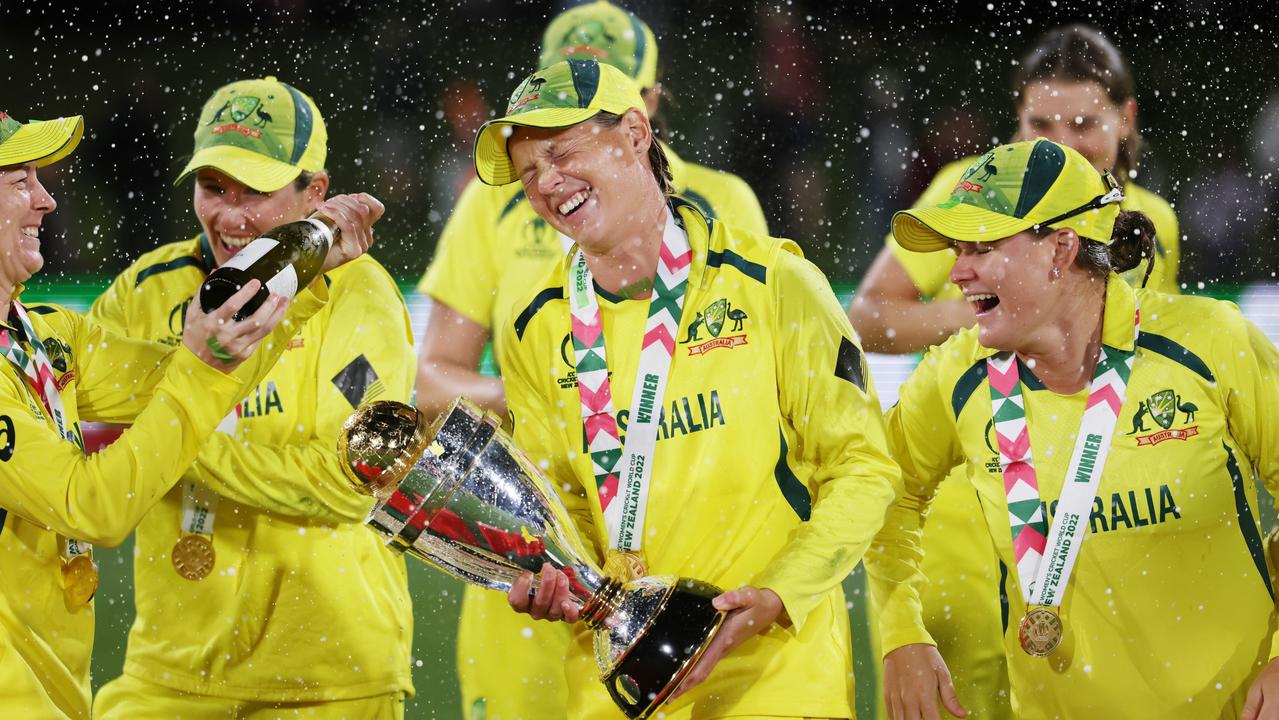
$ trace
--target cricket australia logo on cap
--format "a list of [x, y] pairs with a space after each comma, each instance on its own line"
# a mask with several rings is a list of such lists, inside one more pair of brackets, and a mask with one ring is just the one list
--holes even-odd
[[548, 81], [543, 77], [534, 75], [515, 92], [511, 97], [507, 112], [508, 115], [518, 111], [541, 98], [541, 87]]
[[980, 158], [966, 171], [954, 190], [979, 193], [984, 189], [982, 184], [997, 176], [998, 171], [993, 162], [995, 155], [993, 151], [989, 151]]
[[593, 20], [584, 22], [567, 33], [561, 38], [561, 54], [565, 57], [573, 57], [585, 54], [601, 60], [608, 58], [608, 52], [599, 47], [614, 47], [619, 40], [609, 33], [603, 23]]
[[[246, 95], [230, 98], [217, 110], [207, 125], [216, 125], [211, 131], [215, 135], [231, 132], [237, 132], [247, 137], [258, 138], [262, 136], [262, 130], [275, 120], [272, 115], [264, 109], [260, 98]], [[229, 115], [230, 123], [219, 125], [225, 115]], [[275, 98], [268, 96], [268, 101]], [[248, 120], [248, 125], [241, 124]]]
[[[688, 356], [702, 355], [716, 348], [732, 348], [748, 344], [747, 333], [744, 332], [744, 322], [749, 319], [748, 314], [739, 308], [734, 308], [729, 300], [721, 298], [713, 302], [702, 311], [697, 313], [693, 321], [688, 327], [686, 335], [680, 344], [699, 343], [688, 347]], [[726, 322], [729, 323], [728, 333], [740, 332], [742, 334], [721, 336]], [[703, 341], [701, 335], [703, 330], [711, 336]]]

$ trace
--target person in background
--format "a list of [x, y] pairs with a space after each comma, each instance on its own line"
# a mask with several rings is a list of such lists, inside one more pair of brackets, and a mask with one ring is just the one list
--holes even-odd
[[[273, 295], [243, 322], [231, 318], [262, 286], [254, 280], [208, 315], [197, 306], [179, 320], [183, 338], [169, 347], [124, 337], [75, 312], [55, 305], [25, 305], [19, 300], [24, 285], [44, 266], [38, 231], [57, 203], [40, 182], [40, 170], [69, 156], [84, 135], [81, 116], [23, 123], [0, 111], [0, 308], [0, 350], [3, 379], [0, 383], [0, 579], [0, 717], [87, 719], [90, 715], [90, 667], [99, 568], [93, 560], [93, 545], [115, 546], [124, 540], [145, 514], [179, 479], [237, 399], [264, 377], [302, 324], [323, 308], [329, 292], [319, 281], [302, 290], [285, 316], [286, 299]], [[119, 444], [86, 458], [80, 421], [133, 422]], [[365, 252], [372, 236], [352, 234], [332, 248], [323, 266], [330, 269]], [[370, 224], [381, 215], [381, 206], [369, 197], [362, 221]]]
[[[417, 289], [432, 301], [419, 357], [415, 403], [431, 416], [445, 409], [459, 394], [501, 415], [507, 411], [502, 382], [479, 371], [485, 348], [497, 327], [510, 323], [516, 298], [564, 257], [568, 241], [551, 225], [536, 214], [519, 183], [495, 187], [473, 180], [460, 198], [440, 238], [435, 257]], [[501, 594], [468, 585], [464, 592], [457, 649], [457, 666], [466, 717], [508, 720], [563, 717], [566, 699], [562, 664], [570, 635], [564, 625], [531, 622], [527, 616], [513, 614]], [[620, 69], [639, 86], [647, 116], [657, 118], [663, 89], [658, 76], [657, 46], [653, 33], [642, 20], [616, 6], [601, 0], [567, 10], [549, 22], [543, 37], [539, 67], [567, 59], [597, 59]], [[768, 231], [760, 205], [751, 189], [739, 177], [683, 160], [665, 145], [675, 190], [709, 216], [723, 218], [747, 232], [766, 235]]]
[[[1142, 211], [1154, 222], [1157, 240], [1153, 257], [1122, 275], [1131, 284], [1176, 294], [1180, 247], [1178, 222], [1168, 202], [1135, 183], [1141, 148], [1133, 74], [1117, 48], [1099, 31], [1081, 24], [1055, 28], [1041, 36], [1020, 63], [1012, 86], [1020, 138], [1042, 136], [1078, 150], [1098, 171], [1111, 170], [1124, 188], [1123, 210]], [[999, 585], [1009, 569], [997, 561], [991, 539], [980, 522], [981, 512], [977, 496], [959, 471], [937, 491], [925, 536], [924, 572], [931, 580], [923, 595], [925, 621], [971, 707], [983, 717], [1009, 718], [1007, 678], [1000, 639], [1005, 628]], [[849, 316], [869, 352], [908, 353], [920, 351], [975, 323], [974, 311], [947, 277], [955, 258], [949, 253], [916, 253], [903, 249], [891, 233], [849, 307]], [[970, 177], [962, 176], [976, 158], [970, 157], [945, 165], [915, 204], [917, 208], [931, 206], [946, 200], [961, 182], [979, 185], [998, 179], [992, 166]]]
[[[338, 430], [360, 403], [379, 398], [408, 399], [413, 371], [412, 342], [405, 305], [391, 277], [373, 257], [364, 257], [322, 277], [332, 301], [290, 341], [278, 366], [251, 390], [204, 447], [182, 481], [148, 513], [137, 530], [134, 570], [137, 616], [130, 632], [123, 675], [104, 685], [95, 701], [95, 717], [274, 718], [283, 713], [308, 713], [314, 717], [399, 718], [412, 691], [410, 654], [412, 619], [405, 564], [362, 524], [370, 503], [346, 484], [335, 450]], [[94, 304], [90, 316], [121, 333], [165, 344], [182, 343], [180, 318], [198, 303], [193, 299], [209, 273], [270, 228], [320, 213], [334, 220], [342, 236], [370, 234], [365, 194], [326, 198], [330, 180], [325, 168], [327, 137], [325, 122], [311, 97], [269, 76], [227, 84], [211, 95], [195, 122], [194, 153], [177, 182], [194, 178], [193, 196], [199, 234], [146, 253], [123, 272]]]

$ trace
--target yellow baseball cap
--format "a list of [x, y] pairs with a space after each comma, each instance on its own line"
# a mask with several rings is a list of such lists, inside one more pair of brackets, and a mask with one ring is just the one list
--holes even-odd
[[39, 167], [47, 166], [68, 156], [77, 146], [83, 136], [84, 124], [82, 116], [65, 117], [47, 121], [32, 120], [26, 123], [21, 123], [4, 112], [0, 112], [0, 167], [19, 165], [34, 162]]
[[605, 0], [598, 0], [566, 10], [554, 18], [544, 31], [539, 67], [545, 67], [567, 59], [594, 59], [621, 69], [643, 90], [652, 87], [657, 82], [657, 47], [654, 35], [650, 28], [633, 14]]
[[545, 128], [567, 128], [581, 123], [603, 112], [620, 115], [633, 108], [645, 112], [644, 103], [634, 82], [618, 68], [592, 60], [573, 59], [554, 64], [525, 78], [512, 95], [505, 116], [485, 123], [478, 131], [474, 149], [474, 162], [478, 177], [488, 185], [505, 185], [519, 179], [512, 164], [507, 145], [514, 126]]
[[1011, 236], [1035, 227], [1072, 228], [1080, 235], [1108, 245], [1112, 239], [1113, 227], [1124, 195], [1110, 172], [1100, 173], [1080, 154], [1071, 148], [1043, 138], [996, 147], [982, 156], [965, 172], [946, 203], [896, 212], [892, 222], [893, 237], [902, 247], [922, 253], [948, 248], [953, 241], [988, 242]]
[[194, 153], [175, 181], [177, 185], [203, 167], [214, 168], [260, 192], [273, 192], [293, 181], [304, 171], [312, 172], [323, 171], [327, 153], [327, 132], [322, 116], [312, 99], [289, 85], [269, 76], [262, 79], [243, 80], [222, 86], [203, 106], [194, 136]]

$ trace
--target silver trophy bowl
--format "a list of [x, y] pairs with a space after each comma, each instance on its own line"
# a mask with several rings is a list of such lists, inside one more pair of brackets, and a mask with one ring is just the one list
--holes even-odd
[[670, 697], [709, 644], [725, 617], [710, 604], [721, 589], [698, 580], [654, 575], [635, 579], [606, 577], [582, 542], [552, 484], [500, 428], [500, 420], [461, 398], [429, 424], [414, 407], [393, 401], [378, 401], [363, 406], [345, 423], [337, 446], [344, 470], [356, 488], [378, 500], [365, 523], [385, 538], [389, 548], [415, 557], [462, 580], [505, 593], [523, 571], [538, 573], [546, 564], [567, 574], [570, 593], [582, 608], [581, 617], [593, 631], [599, 674], [612, 698], [629, 718], [647, 718]]

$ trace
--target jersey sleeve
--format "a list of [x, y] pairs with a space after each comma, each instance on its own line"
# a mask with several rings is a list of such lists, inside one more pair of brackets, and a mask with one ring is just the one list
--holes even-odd
[[899, 390], [899, 402], [888, 411], [886, 419], [889, 449], [901, 468], [902, 486], [897, 500], [888, 511], [883, 528], [866, 560], [872, 593], [879, 614], [881, 649], [884, 654], [904, 645], [914, 643], [935, 644], [923, 623], [921, 597], [927, 581], [922, 571], [922, 541], [924, 517], [940, 483], [960, 460], [960, 447], [953, 417], [939, 385], [940, 356], [947, 350], [943, 347], [931, 350]]
[[[120, 543], [155, 501], [176, 482], [220, 420], [244, 391], [239, 379], [208, 366], [183, 346], [172, 349], [122, 338], [65, 309], [58, 321], [68, 323], [77, 374], [77, 408], [83, 418], [111, 421], [133, 420], [133, 426], [109, 447], [87, 458], [76, 444], [64, 441], [44, 420], [29, 413], [21, 396], [11, 392], [0, 398], [0, 439], [7, 433], [7, 450], [0, 451], [0, 506], [59, 533], [109, 546]], [[294, 305], [288, 316], [245, 365], [247, 373], [266, 372], [283, 349], [297, 322], [314, 313], [324, 301], [305, 297]]]
[[1181, 292], [1181, 285], [1179, 281], [1179, 267], [1181, 252], [1181, 240], [1179, 223], [1173, 210], [1165, 204], [1161, 211], [1153, 214], [1152, 218], [1156, 226], [1156, 234], [1164, 248], [1162, 275], [1158, 284], [1154, 289], [1171, 294], [1177, 294]]
[[309, 435], [291, 443], [279, 445], [247, 442], [228, 433], [214, 433], [188, 473], [188, 477], [235, 501], [270, 512], [331, 523], [363, 521], [372, 506], [372, 499], [357, 492], [345, 477], [336, 448], [340, 428], [360, 404], [380, 398], [408, 402], [413, 376], [413, 347], [408, 315], [403, 301], [390, 277], [373, 262], [360, 262], [346, 269], [334, 284], [317, 365], [315, 418]]
[[[1231, 305], [1229, 311], [1209, 320], [1216, 340], [1211, 371], [1216, 375], [1218, 388], [1225, 405], [1228, 430], [1247, 460], [1240, 463], [1254, 467], [1258, 479], [1273, 497], [1279, 497], [1279, 424], [1274, 421], [1274, 409], [1279, 407], [1279, 350], [1256, 326]], [[1275, 633], [1271, 644], [1270, 658], [1279, 657], [1279, 633]]]
[[727, 173], [723, 173], [719, 176], [724, 185], [724, 207], [717, 209], [726, 223], [746, 232], [762, 236], [769, 236], [767, 221], [759, 200], [750, 186], [740, 177]]
[[778, 257], [771, 280], [776, 322], [774, 351], [778, 370], [783, 422], [792, 427], [796, 437], [794, 462], [810, 471], [811, 514], [752, 583], [772, 590], [780, 596], [796, 631], [825, 594], [847, 577], [866, 551], [879, 528], [900, 481], [897, 468], [889, 456], [878, 401], [853, 330], [826, 279], [815, 266], [784, 250]]
[[[924, 253], [907, 250], [899, 245], [890, 232], [885, 240], [894, 256], [906, 271], [923, 298], [931, 298], [937, 296], [949, 281], [949, 274], [954, 262], [954, 254], [945, 250]], [[959, 161], [943, 167], [912, 206], [917, 208], [936, 205], [946, 201], [954, 190], [969, 162]]]
[[128, 300], [131, 294], [135, 292], [136, 282], [136, 274], [130, 269], [117, 275], [108, 288], [94, 301], [87, 314], [89, 320], [118, 333], [128, 333], [125, 329], [132, 326], [130, 312], [132, 305]]
[[418, 285], [419, 292], [447, 305], [483, 327], [490, 329], [499, 276], [495, 261], [498, 250], [496, 227], [498, 214], [493, 202], [495, 190], [473, 178], [460, 196], [438, 241], [434, 258]]
[[[238, 376], [224, 374], [203, 362], [183, 345], [173, 349], [120, 337], [70, 311], [61, 311], [69, 326], [77, 372], [77, 408], [84, 419], [134, 423], [115, 443], [87, 458], [76, 444], [62, 440], [46, 422], [27, 412], [23, 398], [12, 394], [0, 397], [0, 440], [8, 430], [8, 451], [0, 451], [0, 506], [56, 532], [107, 546], [119, 545], [150, 508], [180, 478], [223, 416], [244, 393], [245, 387]], [[328, 291], [322, 289], [301, 293], [284, 320], [240, 368], [255, 382], [273, 365], [297, 327], [324, 305]]]
[[[582, 436], [581, 427], [566, 427], [560, 422], [558, 409], [546, 401], [547, 389], [539, 390], [539, 378], [543, 383], [551, 376], [545, 359], [557, 357], [558, 352], [539, 346], [532, 327], [519, 339], [512, 330], [504, 328], [498, 330], [501, 342], [496, 343], [507, 399], [509, 423], [513, 441], [543, 473], [555, 488], [585, 543], [589, 545], [597, 542], [592, 500], [573, 468], [572, 461], [582, 450], [572, 444], [575, 437], [580, 444]], [[601, 558], [604, 548], [595, 547]]]

